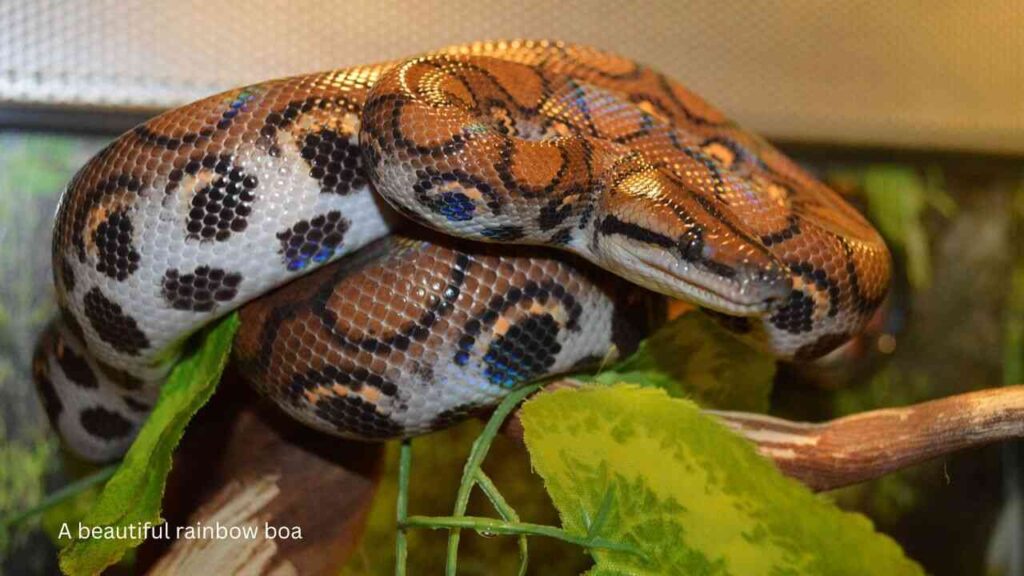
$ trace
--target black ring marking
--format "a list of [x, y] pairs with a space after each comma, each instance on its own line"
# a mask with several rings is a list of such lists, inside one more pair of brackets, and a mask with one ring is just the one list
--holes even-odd
[[303, 270], [310, 266], [329, 261], [343, 244], [345, 235], [351, 225], [350, 221], [342, 216], [341, 211], [331, 211], [326, 214], [322, 214], [308, 220], [301, 220], [284, 231], [278, 232], [276, 236], [281, 244], [279, 251], [288, 270], [293, 272]]
[[386, 396], [392, 397], [396, 396], [398, 389], [394, 383], [385, 379], [380, 375], [359, 367], [349, 371], [344, 371], [336, 366], [331, 365], [319, 370], [312, 370], [294, 375], [286, 394], [293, 404], [298, 404], [304, 397], [303, 392], [316, 388], [329, 388], [334, 384], [338, 384], [357, 392], [365, 385], [376, 389]]
[[123, 281], [138, 269], [141, 257], [133, 244], [134, 227], [126, 209], [110, 212], [106, 219], [99, 223], [93, 234], [93, 241], [98, 253], [98, 261], [95, 267], [98, 271], [118, 281]]
[[322, 193], [344, 195], [366, 187], [368, 182], [362, 149], [357, 143], [353, 144], [349, 141], [352, 135], [324, 128], [317, 131], [312, 131], [303, 135], [300, 154], [310, 169], [309, 175], [320, 183]]
[[[371, 246], [358, 252], [365, 260], [348, 267], [338, 267], [322, 284], [312, 301], [311, 313], [320, 320], [321, 325], [337, 345], [349, 351], [364, 350], [376, 355], [386, 355], [395, 349], [402, 351], [407, 350], [413, 340], [424, 341], [429, 335], [429, 330], [438, 320], [453, 311], [453, 303], [459, 296], [465, 277], [473, 263], [472, 258], [467, 254], [458, 252], [449, 273], [448, 283], [440, 298], [421, 313], [420, 317], [386, 338], [369, 337], [359, 339], [338, 331], [336, 315], [326, 308], [332, 293], [337, 285], [367, 262], [373, 261], [375, 249]], [[261, 335], [261, 355], [267, 359], [272, 356], [274, 342], [280, 326], [295, 315], [305, 304], [293, 303], [274, 309], [264, 326]]]
[[397, 385], [361, 367], [346, 372], [334, 366], [328, 366], [321, 370], [314, 370], [294, 375], [286, 393], [287, 398], [293, 405], [300, 406], [306, 399], [304, 391], [320, 389], [330, 389], [335, 385], [341, 385], [353, 392], [344, 396], [333, 393], [318, 397], [314, 403], [314, 410], [317, 417], [333, 425], [338, 431], [354, 433], [369, 438], [390, 438], [401, 435], [404, 431], [404, 427], [387, 415], [379, 412], [375, 403], [365, 401], [355, 393], [367, 385], [376, 389], [386, 396], [394, 397], [397, 393]]
[[149, 340], [139, 328], [134, 318], [124, 313], [120, 305], [108, 299], [99, 288], [95, 287], [84, 296], [84, 312], [100, 339], [108, 344], [117, 351], [130, 355], [138, 355], [140, 351], [150, 346]]
[[813, 331], [813, 315], [815, 307], [814, 298], [801, 290], [792, 290], [786, 300], [774, 311], [768, 320], [776, 327], [792, 334], [801, 334]]
[[508, 327], [507, 331], [492, 341], [482, 359], [485, 366], [484, 375], [492, 385], [510, 389], [521, 383], [530, 381], [548, 372], [562, 349], [557, 337], [561, 329], [558, 323], [550, 314], [532, 314]]
[[57, 357], [58, 363], [67, 378], [74, 383], [82, 388], [89, 389], [94, 389], [98, 388], [98, 382], [95, 375], [83, 356], [78, 355], [71, 347], [65, 344], [58, 352]]
[[351, 394], [344, 396], [331, 395], [319, 398], [315, 405], [315, 413], [317, 417], [331, 424], [341, 432], [352, 432], [366, 438], [385, 439], [398, 437], [402, 435], [405, 429], [402, 425], [385, 414], [378, 411], [376, 405], [366, 401], [356, 395]]
[[[565, 59], [571, 62], [581, 71], [603, 78], [611, 80], [634, 80], [639, 78], [646, 69], [646, 68], [638, 63], [631, 60], [626, 60], [632, 65], [632, 69], [621, 73], [612, 73], [593, 66], [586, 62], [571, 56], [566, 46], [556, 45], [552, 47]], [[595, 53], [604, 56], [614, 56], [608, 53], [594, 50]]]
[[504, 225], [499, 227], [487, 228], [481, 230], [480, 234], [484, 237], [494, 241], [502, 241], [513, 242], [521, 239], [526, 235], [521, 226]]
[[831, 317], [835, 317], [839, 313], [841, 291], [839, 286], [833, 279], [828, 276], [827, 272], [823, 269], [816, 267], [811, 262], [789, 262], [789, 267], [791, 272], [800, 276], [806, 281], [812, 283], [821, 291], [827, 291], [829, 298], [830, 306], [828, 314]]
[[[129, 174], [124, 173], [110, 176], [82, 194], [83, 198], [76, 206], [71, 218], [71, 241], [77, 252], [80, 262], [86, 263], [86, 249], [83, 234], [86, 229], [86, 222], [93, 209], [106, 197], [120, 191], [136, 193], [143, 189], [143, 181]], [[68, 188], [74, 189], [79, 176], [76, 176]], [[60, 245], [60, 239], [55, 237], [55, 245]], [[58, 222], [63, 221], [62, 217], [58, 215]], [[70, 206], [70, 202], [64, 206]]]
[[[723, 128], [730, 128], [735, 127], [734, 123], [728, 120], [720, 122], [710, 120], [695, 113], [686, 105], [682, 102], [672, 89], [672, 80], [662, 73], [656, 73], [659, 85], [663, 92], [676, 107], [678, 109], [682, 111], [687, 120], [692, 124], [703, 126]], [[670, 113], [669, 116], [675, 116]]]
[[424, 310], [418, 319], [411, 322], [395, 333], [385, 338], [372, 337], [356, 339], [337, 331], [337, 318], [332, 312], [326, 309], [329, 294], [334, 290], [333, 282], [325, 284], [321, 297], [315, 299], [316, 304], [313, 308], [313, 312], [321, 321], [322, 325], [338, 344], [351, 350], [364, 350], [373, 354], [388, 355], [394, 348], [402, 351], [407, 350], [412, 340], [423, 342], [428, 337], [430, 328], [441, 318], [451, 313], [454, 308], [453, 304], [458, 298], [467, 273], [473, 263], [471, 256], [458, 251], [453, 265], [449, 270], [449, 280], [439, 299]]
[[429, 430], [442, 430], [462, 421], [472, 416], [486, 407], [470, 403], [461, 405], [441, 411], [433, 418], [428, 426]]
[[137, 400], [129, 395], [122, 395], [121, 398], [124, 403], [132, 410], [139, 413], [147, 413], [153, 408], [150, 405]]
[[81, 425], [89, 434], [108, 441], [126, 437], [130, 435], [134, 428], [131, 422], [119, 413], [109, 410], [101, 406], [95, 406], [83, 410], [79, 416]]
[[794, 215], [787, 216], [787, 226], [783, 229], [760, 237], [761, 242], [767, 247], [787, 241], [801, 233], [800, 225], [800, 221], [798, 217]]
[[862, 315], [866, 315], [872, 312], [881, 304], [885, 297], [885, 292], [874, 299], [864, 295], [861, 291], [859, 274], [856, 265], [853, 254], [853, 250], [846, 239], [839, 236], [835, 235], [842, 247], [846, 258], [846, 270], [847, 276], [854, 302], [854, 309]]
[[[454, 134], [451, 139], [432, 147], [418, 145], [405, 137], [401, 129], [402, 108], [409, 102], [402, 96], [395, 94], [385, 94], [368, 100], [364, 106], [362, 114], [361, 130], [383, 151], [397, 151], [398, 147], [418, 155], [430, 157], [437, 157], [453, 155], [461, 150], [473, 135]], [[364, 120], [382, 112], [390, 112], [389, 124], [392, 141], [390, 146], [380, 132]], [[369, 166], [377, 168], [382, 158], [371, 146], [364, 146], [364, 153]], [[389, 111], [386, 106], [392, 107]]]
[[161, 283], [161, 292], [164, 299], [172, 308], [179, 310], [206, 312], [213, 310], [218, 302], [228, 302], [236, 296], [243, 278], [241, 274], [207, 266], [199, 266], [189, 273], [183, 274], [176, 268], [166, 270]]
[[97, 361], [97, 366], [106, 378], [116, 385], [125, 390], [130, 391], [135, 391], [141, 389], [145, 383], [141, 380], [126, 371], [115, 368], [101, 361]]
[[551, 196], [560, 185], [569, 171], [570, 157], [564, 141], [559, 140], [552, 143], [559, 151], [561, 164], [549, 183], [539, 187], [535, 187], [520, 183], [513, 173], [515, 144], [513, 139], [505, 137], [503, 142], [499, 157], [494, 167], [506, 191], [513, 195], [518, 195], [524, 198], [533, 198]]
[[75, 315], [65, 305], [61, 304], [58, 306], [61, 320], [69, 332], [75, 336], [81, 342], [86, 342], [85, 334]]
[[431, 167], [416, 171], [417, 183], [412, 186], [418, 202], [433, 212], [444, 216], [449, 221], [467, 221], [473, 219], [476, 209], [476, 203], [462, 192], [455, 190], [446, 190], [438, 194], [431, 194], [432, 189], [456, 184], [464, 190], [475, 189], [486, 198], [486, 206], [494, 216], [500, 214], [502, 209], [501, 201], [489, 184], [482, 179], [469, 174], [459, 169], [449, 172], [441, 172]]
[[248, 174], [233, 164], [232, 156], [227, 154], [193, 154], [183, 167], [172, 170], [168, 177], [167, 192], [171, 192], [178, 187], [186, 174], [196, 176], [201, 170], [211, 170], [218, 176], [195, 193], [191, 200], [190, 209], [186, 223], [187, 239], [205, 241], [225, 241], [233, 234], [246, 230], [259, 182], [255, 175]]
[[[580, 202], [579, 198], [587, 196], [582, 188], [575, 186], [565, 191], [562, 196], [553, 198], [547, 202], [541, 207], [537, 220], [540, 230], [545, 231], [551, 230], [559, 226], [572, 216], [576, 205]], [[577, 200], [572, 202], [566, 203], [566, 199], [572, 196], [576, 196]]]
[[59, 417], [63, 410], [63, 405], [50, 378], [48, 363], [48, 357], [53, 351], [51, 347], [55, 334], [50, 326], [43, 337], [38, 341], [33, 354], [32, 365], [32, 375], [38, 390], [39, 396], [45, 412], [50, 422], [56, 427]]
[[574, 332], [580, 330], [579, 319], [582, 314], [582, 307], [573, 295], [567, 292], [564, 287], [549, 280], [541, 284], [531, 280], [525, 283], [522, 288], [512, 287], [503, 295], [497, 295], [492, 298], [484, 309], [474, 314], [461, 329], [463, 334], [458, 343], [458, 350], [453, 358], [454, 364], [464, 367], [470, 358], [470, 353], [483, 329], [492, 326], [506, 311], [524, 300], [532, 300], [544, 305], [552, 297], [557, 298], [568, 313], [567, 329]]
[[63, 256], [60, 256], [60, 265], [59, 269], [61, 274], [60, 279], [64, 287], [66, 292], [70, 294], [73, 290], [75, 285], [75, 276], [71, 264], [67, 258]]
[[557, 231], [547, 240], [547, 244], [551, 246], [566, 246], [570, 244], [573, 238], [573, 226], [567, 226]]

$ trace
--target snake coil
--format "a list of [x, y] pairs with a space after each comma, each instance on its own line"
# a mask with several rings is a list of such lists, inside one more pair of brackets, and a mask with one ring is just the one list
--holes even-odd
[[286, 411], [315, 428], [370, 440], [408, 436], [442, 427], [496, 401], [520, 383], [593, 363], [615, 352], [629, 351], [651, 326], [660, 299], [653, 292], [694, 302], [744, 338], [784, 358], [812, 359], [834, 348], [860, 330], [887, 292], [890, 257], [877, 232], [841, 198], [757, 136], [743, 130], [690, 91], [653, 69], [592, 48], [555, 42], [517, 41], [458, 46], [402, 61], [275, 80], [225, 92], [164, 113], [118, 138], [77, 173], [60, 201], [53, 237], [53, 271], [61, 315], [40, 341], [33, 369], [49, 416], [74, 451], [95, 461], [118, 457], [131, 441], [187, 337], [206, 323], [245, 304], [234, 354], [243, 374]]

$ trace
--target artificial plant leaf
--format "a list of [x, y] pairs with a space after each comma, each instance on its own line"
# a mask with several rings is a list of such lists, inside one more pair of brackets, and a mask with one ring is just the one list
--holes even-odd
[[921, 570], [891, 539], [874, 531], [870, 521], [860, 515], [843, 512], [791, 479], [785, 478], [747, 442], [701, 412], [693, 402], [670, 398], [661, 390], [622, 385], [542, 393], [525, 404], [520, 414], [531, 459], [560, 513], [564, 528], [572, 533], [634, 547], [637, 553], [596, 548], [591, 551], [598, 565], [592, 574], [669, 575], [673, 574], [800, 575], [922, 574]]
[[86, 514], [81, 523], [86, 529], [100, 529], [100, 538], [78, 538], [77, 527], [70, 527], [74, 539], [60, 552], [60, 568], [68, 575], [95, 575], [116, 562], [129, 550], [139, 545], [145, 539], [139, 528], [147, 523], [161, 524], [161, 503], [173, 452], [193, 415], [205, 404], [215, 389], [228, 358], [233, 338], [239, 324], [237, 314], [232, 314], [205, 333], [199, 346], [176, 366], [162, 389], [158, 402], [114, 475], [107, 483], [96, 502]]
[[692, 398], [702, 406], [709, 408], [763, 412], [767, 410], [776, 366], [773, 358], [744, 344], [729, 334], [704, 314], [690, 311], [671, 321], [645, 340], [634, 354], [590, 379], [601, 384], [627, 383], [664, 388], [671, 396]]

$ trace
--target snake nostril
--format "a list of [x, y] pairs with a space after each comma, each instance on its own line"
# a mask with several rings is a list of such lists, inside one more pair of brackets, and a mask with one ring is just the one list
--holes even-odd
[[789, 295], [793, 288], [793, 284], [792, 277], [784, 270], [775, 266], [758, 268], [753, 275], [754, 284], [766, 305], [770, 307], [780, 301], [784, 301]]

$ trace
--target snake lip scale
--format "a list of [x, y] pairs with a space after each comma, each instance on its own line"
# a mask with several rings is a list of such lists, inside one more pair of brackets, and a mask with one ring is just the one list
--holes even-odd
[[508, 41], [454, 46], [408, 59], [273, 80], [230, 90], [166, 112], [116, 139], [74, 176], [57, 207], [52, 244], [54, 280], [60, 313], [40, 339], [32, 370], [48, 415], [73, 452], [95, 461], [123, 455], [151, 408], [186, 339], [214, 319], [239, 308], [242, 320], [232, 356], [242, 375], [286, 413], [324, 432], [367, 441], [406, 437], [442, 428], [493, 404], [525, 382], [584, 368], [631, 351], [664, 315], [665, 295], [693, 302], [735, 335], [784, 359], [809, 360], [831, 351], [860, 330], [886, 296], [891, 268], [889, 252], [877, 232], [842, 198], [757, 136], [740, 128], [707, 102], [655, 69], [595, 48], [552, 41]]
[[[690, 278], [697, 280], [686, 284], [682, 289], [688, 299], [715, 310], [737, 316], [754, 316], [765, 313], [786, 299], [792, 289], [788, 277], [773, 283], [756, 284], [748, 279], [741, 283], [724, 283], [712, 274], [702, 274], [691, 273]], [[656, 284], [667, 284], [677, 279], [682, 275], [674, 268], [679, 262], [667, 262], [639, 254], [635, 258], [650, 270], [651, 275], [659, 278]]]

